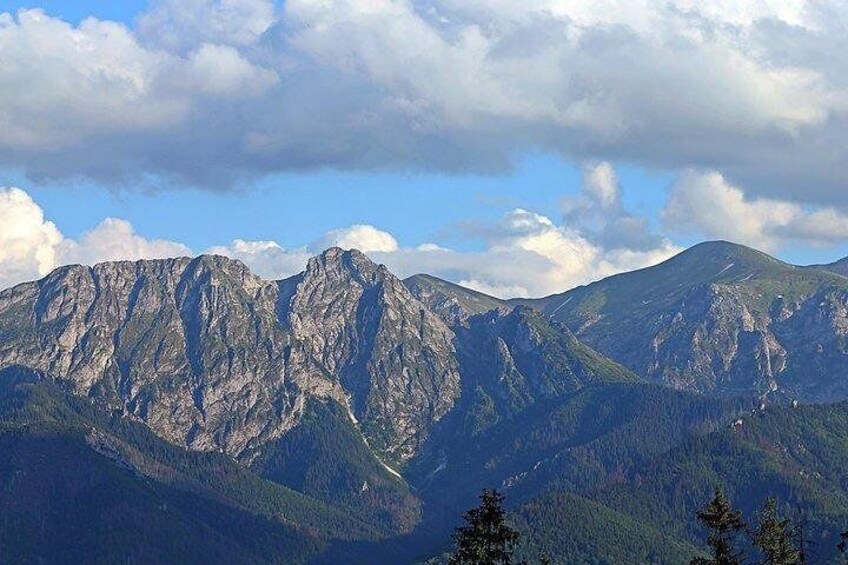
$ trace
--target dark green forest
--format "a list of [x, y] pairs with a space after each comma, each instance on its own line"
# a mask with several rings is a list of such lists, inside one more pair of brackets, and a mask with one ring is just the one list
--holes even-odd
[[[583, 389], [564, 400], [535, 403], [520, 413], [453, 441], [438, 444], [457, 448], [426, 451], [403, 470], [404, 479], [394, 476], [375, 458], [337, 404], [316, 401], [299, 425], [246, 467], [222, 454], [187, 451], [157, 438], [149, 429], [116, 413], [106, 413], [32, 371], [12, 368], [0, 375], [0, 482], [0, 542], [4, 562], [162, 562], [299, 563], [440, 562], [453, 552], [452, 534], [484, 486], [496, 487], [505, 494], [505, 518], [517, 534], [513, 559], [533, 563], [544, 555], [554, 563], [684, 563], [695, 557], [709, 559], [708, 530], [697, 516], [719, 485], [750, 528], [755, 528], [766, 500], [774, 498], [774, 516], [803, 525], [810, 563], [839, 563], [838, 543], [848, 521], [848, 404], [765, 407], [740, 399], [717, 400], [641, 384], [602, 384]], [[745, 553], [754, 560], [753, 542], [747, 542]]]

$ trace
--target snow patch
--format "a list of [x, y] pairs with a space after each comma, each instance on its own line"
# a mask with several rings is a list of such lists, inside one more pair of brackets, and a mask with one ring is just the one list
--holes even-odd
[[[402, 476], [395, 470], [390, 467], [385, 463], [375, 454], [374, 457], [383, 468], [388, 472], [399, 479], [404, 480]], [[349, 398], [345, 405], [346, 410], [350, 419], [354, 424], [358, 426], [359, 422], [354, 415], [350, 407]], [[365, 443], [367, 447], [368, 445], [367, 439], [363, 435], [362, 438]]]
[[399, 479], [403, 480], [403, 479], [402, 475], [390, 467], [385, 463], [375, 456], [377, 460], [384, 468], [387, 471], [391, 474]]
[[568, 298], [556, 308], [552, 311], [550, 315], [551, 317], [558, 311], [563, 307], [569, 303], [573, 298], [573, 296]]
[[726, 266], [720, 271], [715, 275], [717, 277], [724, 273], [730, 269], [734, 266], [734, 263], [731, 263]]

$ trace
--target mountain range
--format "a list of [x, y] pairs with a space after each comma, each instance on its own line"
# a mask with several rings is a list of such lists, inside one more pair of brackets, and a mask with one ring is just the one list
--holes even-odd
[[17, 562], [91, 561], [349, 563], [438, 561], [450, 547], [450, 532], [482, 486], [497, 486], [506, 492], [515, 525], [525, 534], [521, 551], [530, 558], [543, 550], [560, 563], [680, 563], [699, 553], [694, 511], [719, 481], [749, 514], [770, 493], [807, 516], [824, 549], [848, 518], [848, 284], [843, 262], [813, 267], [792, 266], [740, 245], [703, 243], [655, 267], [619, 275], [543, 299], [501, 300], [424, 274], [401, 280], [357, 251], [333, 248], [310, 260], [304, 272], [282, 281], [263, 281], [238, 261], [216, 256], [61, 267], [43, 279], [0, 292], [0, 441], [9, 455], [0, 467], [1, 552]]

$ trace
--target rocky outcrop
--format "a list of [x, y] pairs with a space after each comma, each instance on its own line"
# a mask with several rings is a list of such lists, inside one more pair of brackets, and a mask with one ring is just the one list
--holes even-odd
[[424, 274], [418, 274], [405, 279], [404, 283], [412, 294], [448, 323], [452, 325], [465, 323], [472, 316], [494, 310], [509, 311], [511, 308], [507, 302], [485, 294], [445, 281], [433, 276]]
[[359, 252], [334, 248], [311, 260], [304, 273], [283, 281], [266, 281], [254, 276], [241, 262], [215, 256], [63, 267], [38, 282], [26, 283], [0, 293], [0, 367], [21, 366], [44, 372], [77, 394], [93, 398], [99, 405], [145, 422], [162, 437], [193, 449], [222, 451], [248, 462], [268, 443], [296, 425], [309, 398], [330, 398], [345, 407], [369, 444], [383, 460], [399, 464], [411, 457], [428, 437], [429, 430], [453, 408], [460, 393], [460, 374], [453, 331], [383, 266], [376, 265]]
[[361, 253], [334, 248], [309, 261], [306, 271], [296, 278], [293, 295], [284, 311], [284, 319], [293, 336], [304, 344], [305, 351], [337, 378], [349, 397], [353, 416], [361, 422], [364, 435], [371, 445], [394, 460], [404, 460], [412, 456], [426, 436], [429, 428], [449, 411], [459, 394], [459, 373], [453, 342], [453, 333], [442, 320], [428, 309], [384, 266], [377, 266]]
[[284, 432], [292, 423], [303, 394], [296, 385], [295, 373], [310, 373], [308, 360], [288, 356], [289, 335], [277, 322], [275, 312], [276, 286], [253, 276], [242, 263], [219, 257], [200, 257], [196, 259], [105, 263], [91, 268], [78, 266], [64, 267], [39, 282], [23, 284], [0, 294], [0, 365], [24, 365], [50, 374], [76, 393], [91, 397], [108, 408], [123, 411], [144, 421], [166, 439], [195, 449], [224, 451], [237, 456]]

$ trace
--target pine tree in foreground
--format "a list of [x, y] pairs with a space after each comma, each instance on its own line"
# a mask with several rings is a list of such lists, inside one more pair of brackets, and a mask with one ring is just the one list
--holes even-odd
[[760, 512], [759, 517], [759, 528], [752, 533], [753, 542], [756, 547], [761, 550], [764, 556], [763, 565], [799, 565], [801, 561], [801, 553], [794, 545], [792, 537], [792, 529], [789, 519], [780, 519], [777, 514], [777, 504], [775, 498], [769, 498]]
[[480, 497], [481, 502], [479, 506], [470, 510], [463, 515], [467, 525], [457, 528], [454, 538], [456, 549], [448, 562], [452, 565], [511, 565], [515, 546], [519, 537], [518, 532], [506, 525], [503, 504], [504, 497], [496, 490], [484, 489]]
[[837, 546], [838, 551], [840, 555], [841, 561], [844, 563], [846, 560], [846, 550], [848, 550], [848, 530], [840, 534], [840, 540]]
[[711, 558], [707, 559], [698, 557], [691, 560], [691, 565], [740, 565], [743, 557], [743, 551], [736, 549], [736, 538], [745, 528], [741, 512], [733, 509], [729, 501], [720, 487], [716, 485], [713, 499], [701, 510], [697, 512], [697, 518], [705, 526], [708, 531], [707, 543], [711, 553]]

